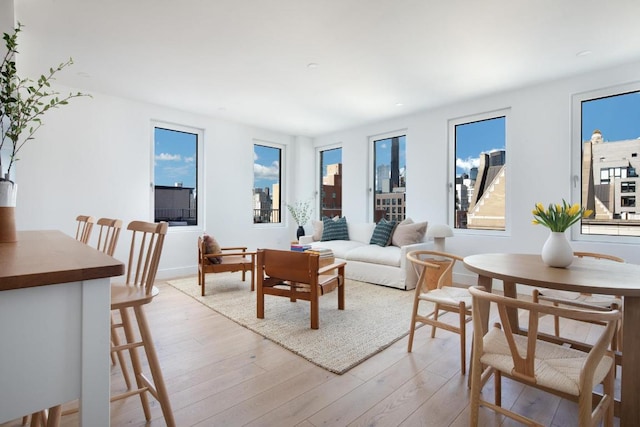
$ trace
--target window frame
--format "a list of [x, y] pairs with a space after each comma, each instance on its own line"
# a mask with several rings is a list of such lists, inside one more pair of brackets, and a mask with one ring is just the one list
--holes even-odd
[[[368, 172], [368, 193], [366, 214], [369, 221], [375, 222], [376, 193], [375, 186], [376, 169], [375, 160], [375, 142], [382, 140], [391, 139], [395, 137], [405, 137], [405, 151], [409, 141], [409, 132], [407, 128], [368, 136], [368, 163], [369, 167]], [[405, 201], [405, 218], [407, 217], [406, 213], [407, 209], [406, 190], [407, 181], [405, 181], [405, 191], [404, 195]], [[387, 199], [382, 199], [382, 206], [391, 206]], [[405, 167], [406, 165], [406, 154], [405, 156]], [[405, 175], [405, 180], [407, 179]]]
[[[507, 237], [511, 237], [511, 226], [512, 222], [510, 213], [511, 193], [510, 189], [511, 185], [507, 174], [507, 179], [505, 183], [505, 230], [490, 229], [455, 228], [455, 219], [456, 211], [455, 207], [456, 193], [456, 126], [494, 119], [504, 117], [505, 135], [505, 154], [508, 159], [509, 153], [509, 125], [511, 108], [507, 107], [498, 109], [449, 119], [447, 124], [448, 134], [448, 172], [447, 223], [456, 234], [467, 235], [479, 235], [486, 236]], [[507, 167], [507, 173], [509, 172], [508, 163], [506, 163]]]
[[[582, 203], [582, 102], [592, 100], [626, 94], [632, 92], [640, 92], [640, 81], [634, 81], [629, 83], [591, 90], [573, 94], [571, 102], [571, 176], [572, 185], [571, 188], [571, 203]], [[571, 239], [575, 241], [610, 243], [639, 244], [639, 236], [604, 234], [586, 234], [582, 233], [582, 221], [579, 221], [577, 224], [571, 227]]]
[[197, 135], [196, 148], [196, 186], [195, 190], [196, 198], [196, 225], [179, 225], [169, 226], [168, 232], [181, 231], [185, 231], [204, 230], [205, 218], [205, 192], [199, 190], [204, 188], [204, 157], [205, 129], [197, 127], [158, 120], [152, 120], [150, 124], [151, 156], [152, 166], [150, 170], [151, 177], [150, 182], [150, 213], [152, 221], [156, 221], [155, 208], [155, 161], [156, 156], [155, 147], [155, 129], [159, 128], [179, 132], [188, 133]]
[[286, 208], [286, 204], [283, 197], [286, 193], [285, 183], [286, 159], [286, 145], [281, 144], [259, 139], [253, 139], [252, 152], [255, 153], [255, 146], [261, 146], [280, 150], [279, 171], [279, 222], [254, 222], [254, 199], [253, 197], [255, 189], [255, 170], [253, 171], [252, 186], [251, 192], [252, 196], [251, 201], [251, 215], [253, 227], [259, 228], [286, 227], [287, 221], [284, 219], [288, 212]]

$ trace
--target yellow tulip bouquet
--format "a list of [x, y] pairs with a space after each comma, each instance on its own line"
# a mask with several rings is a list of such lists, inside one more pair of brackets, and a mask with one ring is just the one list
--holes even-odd
[[537, 203], [534, 210], [532, 212], [534, 217], [533, 224], [540, 224], [548, 228], [553, 232], [563, 232], [582, 218], [590, 216], [594, 212], [581, 206], [577, 203], [571, 205], [563, 199], [562, 204], [550, 205], [546, 210], [542, 203]]

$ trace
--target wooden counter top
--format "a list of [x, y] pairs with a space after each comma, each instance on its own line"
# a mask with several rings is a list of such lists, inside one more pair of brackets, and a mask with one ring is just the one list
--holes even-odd
[[0, 243], [0, 291], [87, 280], [124, 275], [124, 264], [120, 261], [76, 240], [60, 231], [51, 230], [41, 231], [18, 231], [18, 241], [14, 243]]

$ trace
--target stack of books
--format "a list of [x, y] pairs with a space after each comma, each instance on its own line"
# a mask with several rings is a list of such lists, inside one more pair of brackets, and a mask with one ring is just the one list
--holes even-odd
[[335, 259], [333, 253], [331, 249], [323, 248], [312, 248], [314, 249], [309, 249], [304, 252], [319, 254], [319, 262], [320, 266], [328, 265], [333, 263]]
[[311, 245], [307, 244], [291, 243], [290, 250], [293, 251], [299, 252], [303, 252], [307, 250], [311, 249]]

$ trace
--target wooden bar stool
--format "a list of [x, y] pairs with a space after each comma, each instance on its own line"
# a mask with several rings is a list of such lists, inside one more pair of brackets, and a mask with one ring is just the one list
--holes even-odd
[[[135, 381], [137, 388], [112, 396], [111, 402], [139, 394], [146, 420], [150, 422], [151, 416], [147, 392], [158, 400], [167, 426], [172, 427], [175, 423], [170, 403], [144, 310], [144, 305], [150, 303], [158, 292], [154, 282], [168, 226], [167, 222], [155, 223], [132, 221], [126, 228], [131, 231], [131, 243], [125, 284], [111, 284], [111, 311], [118, 310], [122, 322], [114, 326], [114, 330], [123, 329], [125, 338], [122, 344], [112, 347], [111, 352], [128, 351], [132, 362]], [[138, 350], [139, 346], [143, 348], [146, 356], [151, 374], [150, 380], [144, 373]], [[135, 329], [138, 330], [139, 340], [136, 336]]]
[[77, 226], [75, 238], [80, 241], [86, 244], [88, 243], [90, 238], [93, 226], [95, 222], [95, 218], [91, 216], [81, 215], [76, 216]]

